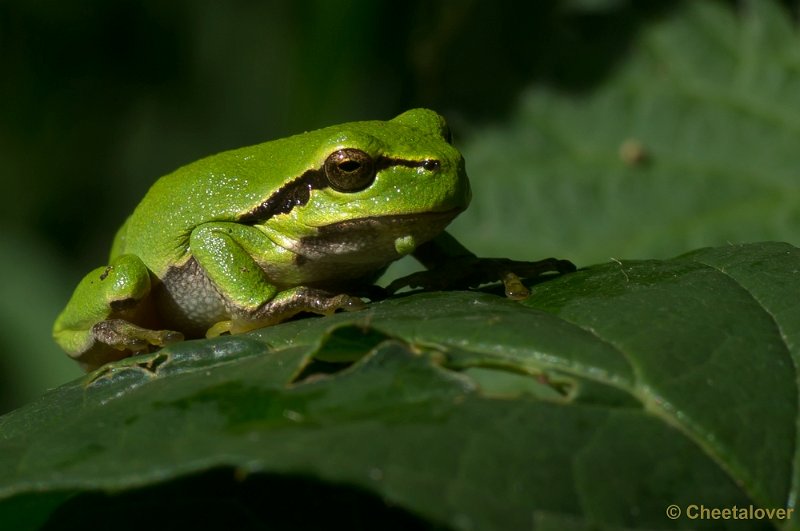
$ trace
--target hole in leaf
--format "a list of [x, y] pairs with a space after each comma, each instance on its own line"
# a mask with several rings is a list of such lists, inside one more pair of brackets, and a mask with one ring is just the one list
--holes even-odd
[[297, 376], [291, 383], [309, 383], [324, 376], [330, 376], [342, 371], [352, 366], [355, 362], [329, 362], [312, 359]]
[[313, 359], [305, 366], [292, 383], [298, 383], [319, 377], [333, 375], [348, 368], [361, 359], [381, 343], [391, 338], [381, 331], [368, 327], [363, 327], [352, 325], [346, 325], [330, 331], [323, 341], [318, 350], [314, 353]]

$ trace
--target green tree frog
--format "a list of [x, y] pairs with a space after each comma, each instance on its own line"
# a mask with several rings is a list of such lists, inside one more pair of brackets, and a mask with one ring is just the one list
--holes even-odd
[[[445, 276], [469, 266], [462, 260], [475, 258], [442, 232], [448, 223], [469, 205], [471, 194], [462, 156], [452, 145], [445, 119], [429, 109], [412, 109], [390, 120], [347, 123], [214, 155], [183, 167], [157, 181], [116, 234], [108, 264], [86, 274], [55, 323], [53, 335], [59, 345], [87, 369], [187, 338], [239, 333], [283, 321], [301, 312], [328, 314], [336, 310], [358, 310], [365, 304], [355, 294], [372, 284], [391, 262], [411, 253], [430, 269], [447, 256], [458, 258], [461, 264]], [[466, 281], [474, 283], [493, 276], [521, 289], [507, 261], [477, 266]], [[571, 263], [551, 260], [533, 263], [536, 274], [544, 270], [570, 270]], [[429, 282], [417, 274], [408, 284], [442, 287], [442, 278]], [[437, 235], [443, 245], [433, 245]]]

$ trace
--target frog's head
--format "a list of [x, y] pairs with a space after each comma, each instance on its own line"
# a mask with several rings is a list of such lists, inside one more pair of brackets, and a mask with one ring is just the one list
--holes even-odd
[[365, 253], [367, 249], [391, 248], [401, 255], [412, 251], [420, 244], [436, 236], [451, 220], [468, 206], [471, 194], [462, 156], [452, 145], [447, 124], [439, 114], [427, 109], [413, 109], [387, 121], [354, 122], [304, 134], [305, 146], [315, 146], [311, 168], [272, 196], [267, 207], [272, 213], [266, 226], [287, 239], [286, 244], [302, 242], [307, 255], [311, 241], [320, 241], [320, 253], [328, 253], [335, 248], [337, 254]]
[[345, 221], [366, 217], [424, 214], [454, 211], [454, 215], [467, 207], [470, 199], [470, 190], [461, 153], [452, 146], [450, 132], [443, 117], [429, 109], [413, 109], [387, 121], [355, 122], [340, 129], [335, 127], [324, 131], [330, 136], [321, 144], [318, 154], [320, 172], [317, 176], [320, 193], [312, 193], [308, 207], [297, 212], [311, 226], [327, 225], [332, 221]]

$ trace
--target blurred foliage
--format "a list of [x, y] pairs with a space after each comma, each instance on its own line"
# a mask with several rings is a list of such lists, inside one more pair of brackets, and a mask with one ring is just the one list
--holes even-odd
[[[578, 94], [538, 83], [522, 92], [513, 115], [499, 123], [474, 127], [461, 147], [466, 154], [476, 201], [452, 226], [467, 246], [490, 255], [519, 253], [518, 258], [527, 259], [532, 255], [564, 255], [582, 266], [615, 258], [667, 258], [693, 248], [745, 241], [782, 240], [797, 242], [800, 231], [800, 184], [797, 146], [800, 141], [800, 45], [795, 23], [778, 4], [770, 1], [746, 2], [738, 13], [718, 2], [694, 2], [652, 24], [638, 35], [624, 62], [589, 92]], [[527, 233], [507, 228], [526, 227]]]
[[[0, 85], [0, 159], [6, 203], [1, 212], [0, 248], [6, 258], [0, 267], [4, 295], [0, 313], [7, 326], [0, 345], [0, 411], [9, 409], [76, 375], [77, 371], [49, 340], [50, 325], [82, 273], [104, 261], [112, 234], [155, 178], [207, 154], [338, 122], [369, 118], [387, 118], [414, 105], [436, 108], [451, 120], [459, 144], [464, 147], [476, 192], [475, 215], [455, 224], [456, 234], [475, 246], [478, 253], [499, 252], [493, 241], [499, 229], [514, 247], [500, 253], [540, 256], [542, 252], [585, 258], [622, 254], [632, 250], [597, 229], [575, 235], [582, 225], [592, 229], [599, 221], [571, 220], [571, 240], [546, 228], [560, 225], [564, 219], [534, 218], [508, 226], [508, 218], [496, 218], [490, 208], [501, 209], [520, 194], [513, 185], [493, 186], [497, 168], [487, 154], [519, 153], [519, 137], [504, 131], [521, 128], [531, 101], [561, 107], [573, 113], [569, 126], [580, 133], [591, 117], [569, 102], [582, 102], [616, 75], [636, 51], [642, 31], [683, 10], [693, 2], [613, 0], [546, 0], [535, 2], [492, 0], [377, 2], [372, 0], [188, 1], [81, 0], [72, 2], [4, 0], [0, 3], [0, 52], [5, 70]], [[568, 190], [555, 198], [573, 205], [562, 214], [579, 218], [586, 204], [569, 203]], [[724, 4], [729, 17], [745, 16], [749, 2]], [[784, 2], [783, 12], [797, 12], [796, 2]], [[575, 247], [589, 240], [597, 244], [588, 251]], [[589, 172], [576, 181], [601, 178]], [[484, 132], [500, 141], [483, 142]], [[522, 169], [523, 160], [506, 157]], [[531, 208], [517, 200], [519, 211]]]

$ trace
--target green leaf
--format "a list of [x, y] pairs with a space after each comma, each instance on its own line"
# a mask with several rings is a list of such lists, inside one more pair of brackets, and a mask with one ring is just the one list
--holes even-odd
[[667, 519], [666, 506], [794, 508], [798, 482], [798, 370], [800, 359], [800, 249], [787, 244], [767, 243], [700, 250], [671, 260], [609, 262], [534, 285], [532, 297], [520, 304], [486, 292], [422, 293], [388, 300], [358, 312], [294, 321], [245, 335], [188, 342], [100, 369], [0, 419], [0, 529], [13, 514], [59, 526], [101, 507], [152, 507], [127, 523], [152, 526], [177, 510], [199, 517], [185, 504], [205, 499], [208, 516], [292, 529], [310, 520], [296, 500], [319, 504], [310, 493], [342, 502], [324, 506], [329, 521], [347, 521], [363, 505], [369, 528], [391, 519], [412, 526], [441, 525], [456, 529], [505, 529], [616, 526], [631, 528], [763, 528], [767, 521]]
[[698, 247], [752, 241], [777, 240], [800, 244], [800, 174], [800, 38], [791, 19], [777, 1], [755, 0], [738, 3], [739, 10], [719, 1], [686, 2], [641, 31], [616, 72], [592, 91], [578, 94], [541, 84], [528, 87], [509, 120], [473, 130], [462, 146], [474, 191], [473, 205], [453, 223], [454, 234], [480, 256], [508, 256], [524, 260], [554, 255], [582, 265], [618, 258], [664, 258]]

